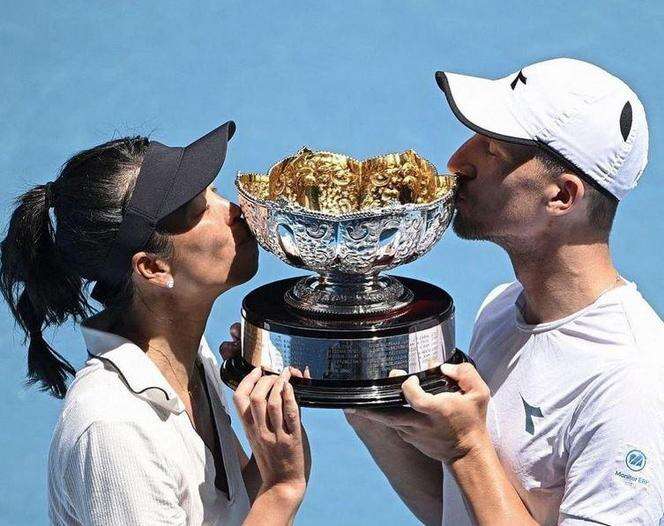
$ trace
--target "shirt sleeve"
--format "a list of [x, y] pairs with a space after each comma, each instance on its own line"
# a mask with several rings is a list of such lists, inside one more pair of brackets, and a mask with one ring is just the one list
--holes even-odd
[[[478, 310], [475, 317], [470, 343], [468, 350], [468, 355], [474, 360], [478, 360], [481, 346], [480, 343], [484, 338], [488, 327], [485, 321], [487, 311], [493, 311], [492, 304], [504, 294], [509, 288], [517, 285], [517, 282], [512, 282], [508, 283], [504, 283], [495, 287], [486, 297], [483, 301]], [[510, 302], [510, 308], [514, 303]]]
[[559, 526], [595, 525], [659, 525], [663, 515], [664, 479], [664, 449], [662, 445], [664, 434], [664, 380], [661, 369], [640, 364], [632, 366], [617, 368], [597, 379], [589, 386], [574, 415], [565, 438], [568, 455], [564, 494], [560, 509]]
[[67, 493], [81, 523], [86, 526], [125, 525], [184, 525], [186, 521], [185, 511], [180, 507], [177, 495], [177, 481], [166, 460], [157, 450], [154, 438], [132, 422], [95, 422], [85, 432], [76, 443], [66, 466], [64, 475]]

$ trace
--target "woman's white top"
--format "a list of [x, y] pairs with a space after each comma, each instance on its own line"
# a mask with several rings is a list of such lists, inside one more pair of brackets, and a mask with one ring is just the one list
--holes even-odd
[[182, 402], [155, 365], [138, 346], [120, 336], [82, 326], [84, 338], [91, 358], [78, 373], [68, 392], [52, 441], [48, 463], [49, 517], [54, 525], [240, 525], [249, 511], [250, 505], [241, 472], [241, 466], [222, 388], [216, 359], [203, 338], [197, 357], [203, 365], [228, 481], [229, 495], [216, 488], [213, 456], [191, 424]]

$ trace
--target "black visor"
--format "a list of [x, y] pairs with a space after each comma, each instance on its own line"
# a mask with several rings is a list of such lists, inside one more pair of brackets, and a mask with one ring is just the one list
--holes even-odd
[[[210, 185], [217, 175], [225, 160], [228, 142], [234, 134], [236, 128], [233, 121], [229, 121], [185, 147], [170, 147], [155, 141], [151, 141], [145, 154], [131, 198], [125, 210], [118, 234], [108, 253], [106, 264], [99, 281], [108, 286], [116, 285], [127, 272], [131, 258], [137, 252], [144, 248], [154, 232], [159, 222], [202, 192]], [[92, 296], [96, 298], [100, 295], [93, 290]], [[99, 282], [95, 289], [99, 292]]]

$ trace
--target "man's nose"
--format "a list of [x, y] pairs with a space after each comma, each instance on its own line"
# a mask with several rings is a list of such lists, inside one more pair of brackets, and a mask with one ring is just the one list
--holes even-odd
[[476, 176], [476, 169], [474, 165], [471, 161], [471, 150], [472, 148], [471, 139], [462, 145], [451, 157], [448, 162], [447, 167], [450, 173], [454, 174], [460, 177], [473, 178]]
[[476, 176], [476, 172], [475, 167], [471, 164], [466, 162], [464, 163], [459, 162], [450, 160], [447, 165], [449, 172], [455, 175], [460, 178], [467, 178], [471, 179]]

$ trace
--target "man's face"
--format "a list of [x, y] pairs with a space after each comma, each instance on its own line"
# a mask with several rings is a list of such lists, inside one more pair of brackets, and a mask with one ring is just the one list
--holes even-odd
[[492, 139], [476, 133], [453, 154], [448, 163], [448, 169], [459, 176], [459, 185], [456, 200], [457, 209], [452, 228], [459, 237], [466, 239], [491, 240], [503, 246], [513, 246], [515, 241], [521, 244], [534, 237], [546, 226], [545, 205], [545, 182], [540, 161], [534, 158], [536, 151], [533, 147], [518, 145]]

